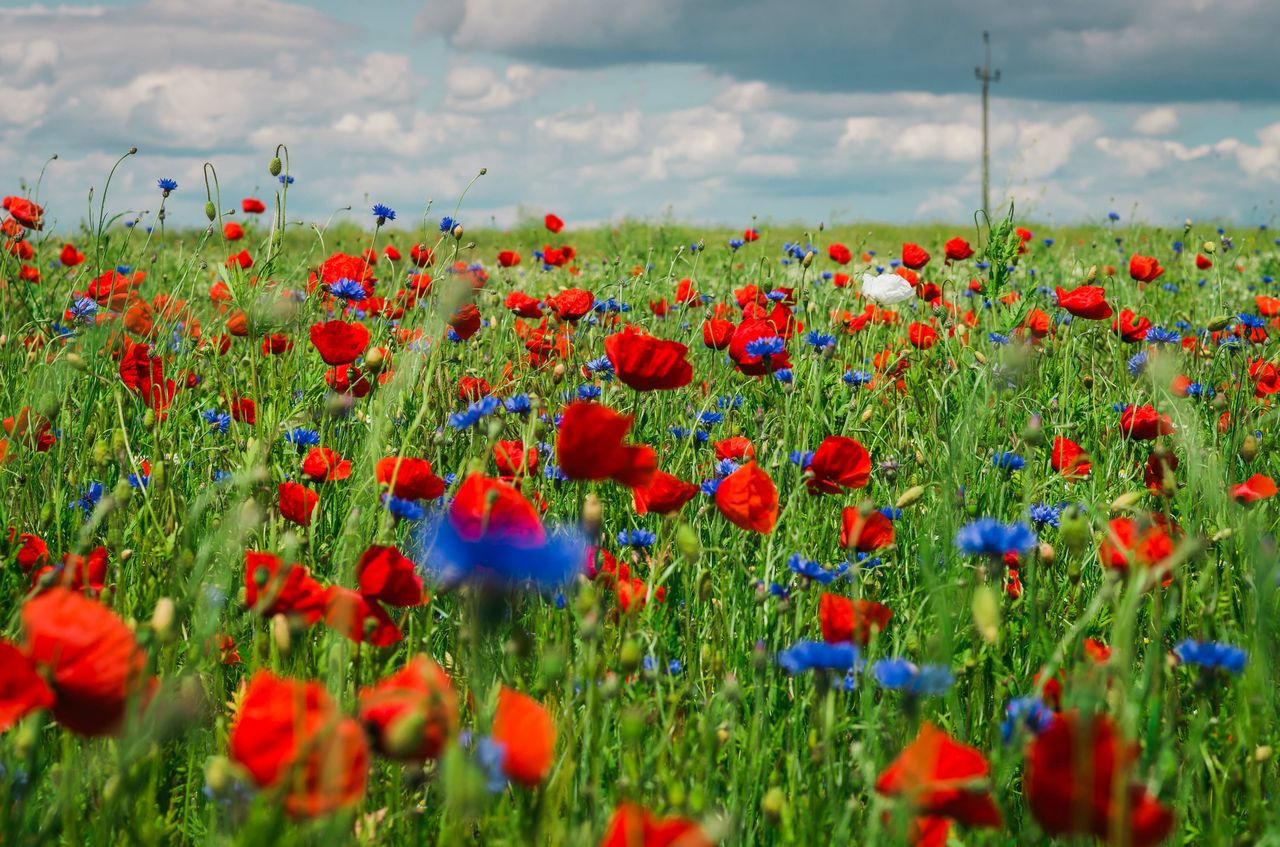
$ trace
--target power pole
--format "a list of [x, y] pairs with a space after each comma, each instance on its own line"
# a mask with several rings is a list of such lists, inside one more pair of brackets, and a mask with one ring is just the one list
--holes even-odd
[[999, 69], [992, 72], [991, 67], [991, 54], [988, 31], [984, 31], [982, 35], [985, 49], [985, 63], [983, 67], [975, 67], [975, 76], [982, 84], [982, 209], [985, 213], [990, 211], [989, 186], [989, 148], [988, 115], [989, 84], [1000, 80], [1001, 73]]

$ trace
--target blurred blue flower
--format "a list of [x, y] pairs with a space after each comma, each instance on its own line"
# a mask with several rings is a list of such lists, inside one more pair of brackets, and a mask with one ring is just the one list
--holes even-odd
[[815, 669], [825, 669], [848, 671], [855, 669], [860, 656], [857, 648], [852, 643], [827, 644], [823, 642], [807, 641], [800, 641], [777, 654], [777, 664], [792, 675]]

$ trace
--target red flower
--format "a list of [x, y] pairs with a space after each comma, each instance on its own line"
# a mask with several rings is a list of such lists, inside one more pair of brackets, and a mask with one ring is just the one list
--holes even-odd
[[1150, 404], [1141, 406], [1129, 405], [1121, 412], [1120, 425], [1121, 432], [1124, 436], [1133, 440], [1152, 440], [1161, 435], [1171, 434], [1173, 430], [1173, 425], [1169, 416], [1158, 414]]
[[1086, 477], [1090, 474], [1092, 466], [1089, 454], [1075, 442], [1062, 436], [1056, 436], [1053, 443], [1051, 458], [1051, 467], [1069, 479], [1081, 479]]
[[[15, 558], [16, 562], [24, 572], [29, 572], [34, 568], [49, 564], [49, 550], [47, 544], [37, 535], [30, 533], [22, 533], [17, 539], [18, 543]], [[12, 539], [12, 529], [9, 537]]]
[[758, 240], [759, 236], [758, 231], [753, 228], [748, 228], [743, 232], [742, 240], [749, 243]]
[[554, 214], [548, 213], [544, 219], [544, 223], [547, 230], [554, 234], [560, 233], [564, 226], [564, 221]]
[[692, 365], [685, 359], [689, 348], [678, 342], [659, 339], [628, 326], [621, 332], [608, 336], [604, 343], [606, 354], [613, 366], [618, 380], [637, 391], [670, 390], [686, 386], [692, 381], [693, 373]]
[[701, 298], [696, 289], [694, 281], [690, 278], [683, 278], [678, 282], [674, 300], [681, 305], [692, 305], [700, 302]]
[[54, 578], [51, 583], [73, 591], [83, 591], [87, 589], [99, 594], [105, 587], [109, 558], [108, 550], [104, 547], [98, 545], [85, 556], [75, 553], [64, 553], [60, 567], [56, 569], [47, 565], [34, 572], [32, 576], [32, 587], [37, 587], [51, 574]]
[[871, 469], [870, 457], [864, 446], [854, 439], [846, 436], [828, 436], [821, 444], [806, 469], [813, 476], [805, 482], [812, 494], [837, 494], [841, 488], [852, 490], [863, 487], [868, 483]]
[[76, 592], [54, 587], [32, 599], [22, 609], [25, 652], [35, 666], [44, 672], [55, 695], [53, 713], [58, 722], [79, 735], [94, 736], [114, 734], [121, 729], [127, 705], [131, 697], [148, 692], [150, 685], [145, 676], [146, 656], [136, 643], [132, 631], [107, 607]]
[[333, 585], [326, 591], [324, 616], [326, 625], [358, 644], [366, 642], [379, 647], [390, 646], [403, 640], [403, 634], [380, 603], [358, 592]]
[[958, 237], [954, 237], [946, 242], [944, 246], [945, 258], [949, 261], [960, 261], [970, 258], [974, 253], [973, 249], [965, 239]]
[[641, 515], [651, 512], [662, 514], [674, 513], [696, 496], [699, 490], [698, 486], [687, 483], [672, 475], [656, 469], [650, 483], [646, 486], [633, 488], [633, 502], [636, 512]]
[[841, 521], [840, 545], [845, 548], [854, 547], [860, 552], [868, 553], [891, 545], [895, 538], [893, 523], [881, 512], [873, 510], [864, 515], [858, 507], [847, 507], [842, 510]]
[[468, 303], [459, 307], [449, 321], [449, 325], [460, 339], [464, 341], [472, 337], [481, 327], [482, 319], [478, 309], [473, 303]]
[[1097, 286], [1083, 285], [1069, 291], [1056, 286], [1057, 301], [1059, 306], [1075, 316], [1090, 320], [1104, 320], [1112, 315], [1112, 309], [1105, 299], [1105, 290]]
[[471, 376], [461, 376], [458, 382], [458, 398], [466, 402], [479, 400], [491, 392], [491, 385], [484, 379]]
[[552, 765], [556, 738], [556, 730], [550, 714], [542, 705], [525, 695], [503, 686], [500, 691], [492, 728], [492, 739], [504, 746], [501, 768], [511, 780], [527, 787], [535, 787], [542, 782]]
[[512, 545], [539, 546], [546, 542], [546, 533], [536, 508], [519, 490], [501, 481], [490, 479], [479, 473], [472, 473], [461, 485], [449, 507], [449, 522], [465, 542], [476, 542], [482, 539]]
[[526, 448], [521, 440], [500, 440], [493, 445], [493, 453], [499, 475], [505, 477], [519, 477], [536, 470], [538, 461], [537, 445]]
[[[1086, 717], [1071, 712], [1057, 715], [1051, 724], [1031, 742], [1028, 752], [1028, 766], [1024, 786], [1032, 814], [1047, 833], [1056, 836], [1091, 834], [1108, 842], [1117, 834], [1119, 843], [1141, 847], [1158, 844], [1172, 832], [1173, 813], [1137, 783], [1131, 783], [1132, 768], [1138, 752], [1136, 746], [1122, 740], [1111, 720], [1105, 716]], [[1125, 788], [1128, 801], [1117, 807], [1115, 787], [1118, 780]], [[1117, 819], [1123, 807], [1126, 816], [1124, 820]]]
[[729, 459], [736, 461], [741, 461], [745, 459], [751, 459], [755, 457], [755, 449], [750, 440], [744, 436], [739, 435], [726, 438], [716, 442], [714, 446], [716, 458], [720, 460]]
[[327, 322], [314, 324], [310, 329], [310, 339], [325, 363], [331, 366], [338, 366], [351, 364], [364, 352], [369, 342], [370, 336], [368, 329], [359, 323], [350, 323], [340, 320], [332, 320]]
[[1132, 563], [1159, 573], [1168, 567], [1165, 563], [1174, 551], [1174, 537], [1180, 533], [1175, 525], [1169, 524], [1162, 514], [1139, 520], [1123, 517], [1113, 518], [1108, 525], [1108, 531], [1100, 546], [1100, 559], [1103, 566], [1125, 573]]
[[322, 684], [281, 678], [261, 669], [251, 680], [235, 716], [229, 739], [230, 757], [244, 767], [258, 786], [265, 788], [283, 786], [285, 807], [294, 816], [317, 816], [357, 803], [363, 795], [368, 771], [368, 751], [363, 733], [356, 721], [342, 716]]
[[777, 490], [769, 475], [752, 460], [721, 480], [716, 490], [715, 499], [717, 507], [728, 520], [740, 528], [764, 534], [772, 532], [777, 520], [779, 505]]
[[414, 562], [406, 557], [395, 546], [371, 545], [363, 553], [357, 563], [356, 577], [361, 595], [397, 607], [409, 607], [421, 604], [425, 597], [422, 577], [418, 573]]
[[902, 264], [907, 268], [914, 270], [920, 270], [929, 262], [930, 258], [929, 253], [919, 246], [913, 243], [903, 243], [902, 250]]
[[1123, 341], [1127, 343], [1136, 343], [1144, 341], [1147, 333], [1152, 328], [1152, 323], [1148, 318], [1137, 315], [1130, 310], [1124, 309], [1119, 314], [1118, 318], [1112, 324], [1113, 331], [1118, 333]]
[[1146, 283], [1154, 280], [1164, 272], [1155, 258], [1134, 254], [1131, 258], [1129, 266], [1130, 277], [1137, 281]]
[[42, 230], [42, 222], [43, 208], [28, 199], [16, 196], [6, 196], [0, 203], [0, 207], [8, 211], [14, 220], [27, 229]]
[[1158, 449], [1152, 451], [1149, 456], [1144, 469], [1144, 482], [1151, 493], [1158, 495], [1172, 495], [1177, 489], [1175, 473], [1179, 464], [1177, 457], [1171, 452], [1164, 450]]
[[325, 447], [315, 447], [310, 450], [304, 459], [301, 467], [302, 473], [314, 482], [324, 482], [341, 480], [349, 477], [351, 472], [351, 462], [343, 459], [337, 452]]
[[546, 301], [557, 318], [563, 321], [575, 322], [583, 317], [591, 311], [594, 305], [594, 297], [591, 292], [575, 288], [569, 288], [550, 298]]
[[884, 631], [893, 613], [889, 608], [875, 601], [855, 600], [824, 592], [819, 600], [819, 617], [824, 641], [828, 643], [852, 642], [862, 647], [867, 645], [874, 631]]
[[912, 322], [908, 327], [908, 341], [914, 348], [928, 350], [936, 343], [938, 336], [937, 331], [930, 325], [918, 322]]
[[376, 481], [382, 486], [390, 488], [393, 495], [398, 498], [410, 500], [425, 499], [435, 499], [443, 496], [445, 489], [445, 482], [433, 473], [430, 463], [424, 459], [411, 457], [386, 457], [377, 462], [375, 468]]
[[174, 380], [165, 380], [163, 362], [159, 357], [149, 355], [149, 346], [145, 344], [130, 344], [119, 365], [119, 371], [123, 384], [133, 392], [141, 397], [146, 405], [158, 413], [162, 413], [170, 406], [177, 387]]
[[0, 640], [0, 734], [6, 731], [31, 712], [52, 707], [55, 702], [54, 694], [27, 655], [8, 642]]
[[249, 197], [245, 197], [241, 202], [242, 211], [247, 214], [259, 214], [264, 213], [266, 208], [264, 203], [260, 199]]
[[421, 268], [431, 266], [434, 262], [434, 251], [429, 247], [424, 244], [419, 243], [413, 245], [410, 249], [410, 259], [414, 265]]
[[298, 564], [284, 564], [280, 557], [259, 551], [245, 551], [245, 605], [267, 618], [280, 614], [298, 616], [309, 625], [318, 621], [324, 614], [326, 595], [325, 588], [309, 574], [308, 569]]
[[[497, 253], [497, 259], [499, 266], [504, 268], [513, 267], [520, 264], [521, 258], [518, 252], [508, 250], [504, 250]], [[508, 308], [510, 308], [510, 302], [508, 302]]]
[[284, 519], [301, 526], [306, 526], [310, 524], [319, 500], [318, 494], [298, 483], [289, 481], [278, 485], [278, 507]]
[[616, 808], [598, 847], [712, 847], [712, 842], [694, 822], [681, 818], [656, 818], [646, 809], [635, 804], [623, 803]]
[[47, 452], [56, 441], [51, 422], [44, 416], [24, 406], [16, 416], [6, 417], [0, 425], [6, 433], [25, 446], [37, 452]]
[[226, 222], [223, 227], [223, 235], [226, 240], [233, 241], [243, 238], [244, 234], [243, 226], [236, 222]]
[[1231, 496], [1239, 502], [1248, 504], [1275, 496], [1278, 490], [1276, 484], [1270, 477], [1257, 473], [1242, 483], [1232, 486], [1231, 491]]
[[841, 265], [847, 264], [852, 258], [852, 254], [848, 247], [839, 243], [832, 243], [828, 249], [828, 254], [831, 259]]
[[976, 749], [953, 740], [926, 720], [917, 736], [880, 775], [876, 783], [876, 791], [887, 796], [905, 798], [914, 815], [932, 817], [947, 817], [969, 827], [1000, 827], [1003, 819], [991, 796], [988, 784], [990, 769], [985, 757]]
[[229, 267], [239, 266], [242, 270], [246, 270], [254, 265], [252, 257], [247, 250], [243, 250], [238, 253], [230, 255], [225, 263]]
[[631, 428], [633, 416], [620, 414], [605, 406], [587, 401], [575, 401], [568, 406], [563, 414], [557, 441], [557, 457], [562, 471], [568, 478], [595, 480], [611, 479], [633, 488], [648, 485], [656, 468], [656, 456], [652, 448], [644, 445], [624, 445], [623, 440]]
[[74, 245], [67, 243], [63, 247], [59, 257], [61, 264], [66, 267], [74, 267], [84, 262], [85, 258], [85, 254], [77, 250]]
[[709, 348], [718, 350], [728, 348], [737, 327], [731, 321], [720, 319], [710, 319], [703, 322], [702, 330], [704, 345]]
[[746, 347], [752, 342], [762, 338], [781, 337], [774, 324], [766, 320], [752, 319], [745, 319], [734, 330], [728, 348], [729, 355], [740, 372], [752, 376], [759, 376], [785, 369], [789, 369], [791, 364], [785, 349], [781, 353], [771, 356], [767, 363], [762, 356], [749, 354]]
[[456, 734], [459, 726], [458, 698], [447, 673], [428, 657], [420, 655], [411, 658], [404, 668], [370, 687], [362, 688], [359, 698], [360, 721], [370, 730], [376, 749], [390, 758], [400, 761], [421, 761], [439, 758], [446, 742]]
[[1201, 270], [1206, 270], [1212, 267], [1213, 263], [1209, 258], [1201, 254], [1197, 254], [1195, 261], [1196, 267]]

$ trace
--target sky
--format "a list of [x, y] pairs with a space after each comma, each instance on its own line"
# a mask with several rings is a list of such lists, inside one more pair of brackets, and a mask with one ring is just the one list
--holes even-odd
[[974, 66], [982, 60], [981, 31], [989, 28], [1000, 81], [991, 85], [992, 200], [1013, 200], [1020, 217], [1050, 224], [1102, 219], [1110, 212], [1160, 225], [1210, 218], [1248, 224], [1272, 222], [1280, 183], [1280, 87], [1273, 46], [1280, 38], [1280, 3], [1275, 0], [964, 0], [626, 0], [454, 0], [292, 3], [275, 0], [113, 0], [37, 4], [0, 0], [0, 194], [33, 184], [51, 155], [39, 191], [53, 218], [72, 228], [97, 201], [113, 162], [131, 146], [138, 148], [111, 182], [107, 208], [119, 212], [158, 209], [157, 178], [172, 177], [181, 186], [165, 203], [170, 222], [202, 221], [205, 161], [215, 165], [225, 207], [252, 193], [268, 199], [275, 186], [266, 167], [278, 143], [290, 150], [290, 216], [315, 222], [365, 216], [374, 201], [399, 210], [401, 224], [452, 212], [463, 193], [460, 219], [503, 226], [553, 210], [573, 226], [635, 218], [746, 226], [753, 220], [808, 223], [969, 221], [980, 202], [981, 106]]

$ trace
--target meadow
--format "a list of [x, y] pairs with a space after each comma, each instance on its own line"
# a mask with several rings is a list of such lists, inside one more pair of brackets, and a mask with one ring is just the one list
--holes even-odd
[[109, 183], [85, 220], [7, 185], [0, 264], [0, 608], [0, 841], [4, 844], [414, 844], [666, 846], [830, 844], [1280, 844], [1277, 768], [1275, 411], [1280, 241], [1263, 225], [1151, 227], [1099, 209], [1096, 222], [1050, 227], [1008, 216], [961, 226], [795, 225], [748, 219], [732, 231], [647, 221], [579, 229], [550, 213], [506, 232], [468, 218], [465, 196], [446, 209], [359, 208], [323, 226], [293, 220], [287, 163], [271, 161], [272, 191], [253, 198], [159, 179], [154, 207], [205, 208], [208, 228], [173, 228], [161, 214], [113, 210]]

